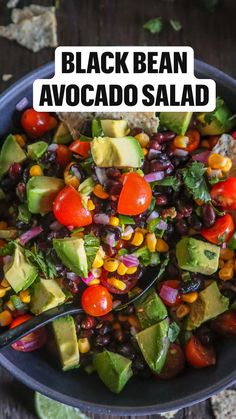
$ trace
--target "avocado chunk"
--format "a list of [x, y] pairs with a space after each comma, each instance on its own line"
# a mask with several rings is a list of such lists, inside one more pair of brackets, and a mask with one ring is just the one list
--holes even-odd
[[58, 126], [58, 127], [53, 137], [53, 143], [60, 144], [66, 144], [70, 143], [73, 139], [71, 135], [69, 130], [65, 124], [61, 122]]
[[56, 342], [57, 347], [60, 357], [60, 359], [63, 371], [67, 371], [71, 369], [79, 367], [79, 362], [80, 358], [78, 346], [75, 322], [72, 316], [68, 315], [57, 319], [52, 322], [52, 326]]
[[209, 286], [199, 293], [198, 299], [193, 303], [190, 306], [191, 309], [187, 321], [186, 326], [187, 330], [191, 330], [197, 328], [203, 323], [219, 315], [227, 310], [229, 306], [229, 299], [222, 295], [220, 292], [216, 282], [212, 282]]
[[210, 113], [200, 113], [197, 117], [198, 122], [197, 127], [201, 135], [218, 135], [229, 132], [236, 124], [236, 118], [230, 118], [234, 115], [232, 113], [225, 103], [221, 98], [217, 98], [216, 103], [216, 107], [214, 111]]
[[28, 288], [34, 282], [38, 275], [36, 268], [28, 262], [24, 254], [23, 250], [20, 246], [16, 245], [12, 261], [4, 266], [4, 271], [5, 277], [15, 292], [17, 293]]
[[34, 285], [31, 300], [31, 312], [36, 315], [38, 315], [43, 312], [52, 308], [56, 307], [61, 304], [65, 301], [65, 295], [55, 280], [44, 279], [40, 278]]
[[96, 370], [100, 378], [109, 389], [113, 392], [119, 394], [133, 374], [131, 366], [132, 365], [132, 361], [123, 356], [109, 351], [103, 351], [105, 352], [97, 353], [94, 357], [93, 363]]
[[157, 294], [154, 288], [151, 288], [148, 292], [135, 303], [135, 307], [136, 313], [139, 319], [141, 326], [143, 329], [153, 325], [166, 317], [167, 317], [167, 310], [164, 304], [160, 298]]
[[33, 160], [38, 160], [46, 151], [48, 147], [48, 144], [44, 141], [38, 141], [38, 142], [28, 145], [27, 150], [28, 158], [32, 159]]
[[101, 124], [103, 132], [104, 132], [104, 136], [108, 137], [115, 138], [125, 137], [128, 133], [129, 132], [128, 123], [126, 120], [120, 120], [101, 120]]
[[17, 236], [17, 230], [13, 228], [9, 228], [1, 230], [0, 231], [0, 239], [11, 240], [15, 239]]
[[169, 326], [169, 319], [165, 319], [147, 328], [136, 334], [136, 339], [138, 343], [140, 349], [144, 357], [144, 358], [151, 370], [157, 373], [160, 373], [164, 365], [166, 358], [169, 346], [168, 332]]
[[29, 211], [34, 214], [44, 214], [52, 211], [53, 207], [53, 202], [57, 195], [60, 190], [64, 187], [64, 183], [62, 179], [52, 177], [42, 176], [34, 176], [28, 181], [26, 189], [27, 195], [27, 202]]
[[175, 132], [177, 134], [181, 135], [185, 135], [186, 132], [189, 126], [192, 116], [192, 112], [160, 112], [160, 124], [164, 127], [170, 130]]
[[140, 145], [136, 139], [130, 136], [128, 137], [119, 138], [101, 137], [95, 137], [91, 143], [91, 150], [93, 159], [95, 163], [98, 167], [137, 167], [141, 167], [143, 160], [143, 153]]
[[85, 250], [84, 241], [82, 238], [74, 237], [69, 238], [57, 239], [53, 239], [53, 246], [58, 256], [66, 267], [76, 274], [87, 278], [88, 274], [88, 269], [87, 258]]
[[191, 237], [184, 237], [177, 243], [176, 248], [176, 255], [179, 267], [184, 270], [201, 273], [205, 275], [210, 275], [216, 272], [218, 268], [219, 257], [220, 253], [220, 247], [210, 243], [201, 241]]
[[17, 142], [14, 135], [8, 135], [8, 136], [4, 142], [0, 153], [0, 178], [5, 174], [13, 163], [22, 163], [26, 158], [26, 154]]

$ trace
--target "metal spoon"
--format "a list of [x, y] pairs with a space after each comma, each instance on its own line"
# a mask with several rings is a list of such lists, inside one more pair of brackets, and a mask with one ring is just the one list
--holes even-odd
[[[56, 319], [66, 315], [73, 314], [73, 315], [78, 314], [84, 313], [84, 311], [81, 307], [79, 303], [71, 302], [73, 303], [67, 303], [52, 309], [48, 310], [44, 312], [38, 316], [33, 317], [27, 321], [12, 329], [0, 334], [0, 349], [10, 345], [18, 340], [23, 337], [49, 323]], [[138, 300], [142, 296], [153, 286], [158, 279], [160, 279], [165, 270], [165, 268], [168, 262], [167, 258], [162, 264], [158, 272], [152, 268], [151, 272], [147, 269], [142, 278], [142, 283], [145, 278], [147, 283], [140, 293], [131, 298], [126, 302], [116, 307], [113, 311], [118, 311], [122, 310]], [[150, 276], [153, 278], [150, 281]]]

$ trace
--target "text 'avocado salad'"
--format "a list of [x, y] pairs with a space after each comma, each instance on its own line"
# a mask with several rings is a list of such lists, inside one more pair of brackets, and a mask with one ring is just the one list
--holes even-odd
[[[105, 385], [114, 393], [119, 393], [133, 376], [160, 379], [172, 379], [183, 372], [187, 366], [198, 368], [213, 366], [217, 360], [214, 341], [222, 335], [236, 335], [236, 244], [235, 221], [236, 199], [236, 144], [235, 117], [221, 98], [217, 98], [216, 108], [212, 113], [193, 114], [189, 112], [150, 114], [132, 114], [116, 116], [91, 115], [80, 124], [78, 137], [70, 125], [70, 114], [66, 124], [63, 117], [35, 111], [32, 107], [17, 113], [18, 123], [2, 143], [0, 153], [0, 327], [2, 332], [15, 327], [34, 316], [65, 303], [76, 301], [85, 312], [74, 317], [68, 315], [53, 321], [51, 326], [35, 331], [12, 345], [13, 349], [25, 352], [36, 350], [44, 346], [64, 372], [78, 367], [89, 373], [96, 372]], [[143, 294], [145, 274], [147, 279], [150, 271], [150, 280], [159, 272], [157, 282]], [[140, 298], [119, 311], [118, 307], [140, 293]]]

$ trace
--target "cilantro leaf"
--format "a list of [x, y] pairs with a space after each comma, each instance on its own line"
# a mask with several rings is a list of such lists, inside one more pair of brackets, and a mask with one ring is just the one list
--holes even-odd
[[173, 19], [169, 20], [169, 22], [171, 26], [174, 30], [178, 32], [179, 31], [183, 28], [182, 27], [181, 23], [177, 20], [171, 20]]
[[174, 191], [178, 191], [180, 188], [180, 180], [175, 176], [167, 176], [161, 180], [151, 183], [151, 187], [153, 188], [153, 187], [158, 185], [161, 186], [168, 186], [172, 187]]
[[100, 137], [104, 136], [104, 134], [101, 123], [101, 120], [97, 118], [94, 118], [92, 121], [92, 135], [93, 139], [95, 137]]
[[125, 224], [133, 225], [135, 224], [135, 220], [132, 217], [123, 215], [119, 215], [120, 224], [124, 224], [127, 225]]
[[36, 267], [36, 269], [44, 275], [46, 279], [52, 279], [56, 277], [56, 270], [55, 266], [50, 258], [50, 256], [43, 253], [35, 243], [33, 249], [34, 250], [31, 250], [24, 248], [24, 252], [27, 260]]
[[5, 246], [0, 248], [0, 256], [3, 256], [12, 255], [13, 251], [14, 251], [15, 245], [14, 241], [9, 241], [11, 242], [8, 242]]
[[176, 322], [172, 322], [169, 327], [168, 332], [168, 337], [170, 341], [171, 342], [175, 342], [180, 332], [180, 328]]
[[84, 241], [85, 251], [87, 256], [88, 270], [92, 267], [93, 262], [99, 249], [100, 242], [94, 234], [91, 233], [84, 236]]
[[23, 204], [20, 204], [18, 208], [18, 215], [17, 220], [23, 221], [23, 222], [27, 224], [30, 223], [31, 217], [31, 213], [29, 211], [27, 206]]
[[205, 170], [206, 170], [204, 166], [201, 162], [194, 161], [194, 162], [183, 169], [181, 171], [182, 176], [184, 184], [186, 187], [188, 191], [195, 199], [199, 199], [205, 202], [207, 202], [211, 200], [211, 198], [208, 189], [207, 184], [204, 177]]
[[148, 246], [144, 246], [136, 250], [133, 254], [138, 257], [139, 260], [142, 265], [147, 266], [149, 265], [151, 258], [151, 253], [147, 247]]
[[153, 34], [162, 32], [163, 27], [162, 18], [155, 18], [146, 22], [143, 26], [143, 28], [148, 30], [149, 32]]

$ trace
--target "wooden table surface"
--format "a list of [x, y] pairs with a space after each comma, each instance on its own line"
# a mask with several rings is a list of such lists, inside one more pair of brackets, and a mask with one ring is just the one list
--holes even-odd
[[[57, 13], [59, 45], [188, 45], [194, 48], [195, 56], [219, 68], [236, 78], [236, 56], [235, 52], [236, 38], [236, 26], [235, 22], [236, 0], [221, 0], [221, 3], [212, 14], [205, 10], [200, 4], [200, 0], [176, 0], [174, 2], [151, 0], [61, 0], [61, 6]], [[13, 42], [0, 38], [0, 93], [22, 76], [53, 59], [55, 52], [51, 49], [46, 49], [36, 54], [29, 51]], [[32, 419], [36, 417], [33, 408], [33, 393], [0, 368], [0, 419]], [[207, 401], [181, 411], [176, 415], [176, 419], [207, 419], [214, 418], [209, 401]], [[155, 17], [163, 17], [166, 23], [162, 33], [153, 35], [142, 29], [142, 25], [148, 20]], [[0, 0], [0, 25], [10, 23], [10, 11], [6, 7], [6, 0]], [[178, 19], [184, 27], [181, 32], [175, 32], [168, 24], [168, 19]], [[53, 5], [53, 1], [43, 0], [34, 0], [36, 4]], [[7, 82], [2, 81], [2, 74], [12, 74], [12, 79]], [[19, 6], [27, 5], [32, 2], [20, 0]], [[236, 417], [233, 413], [232, 419]]]

